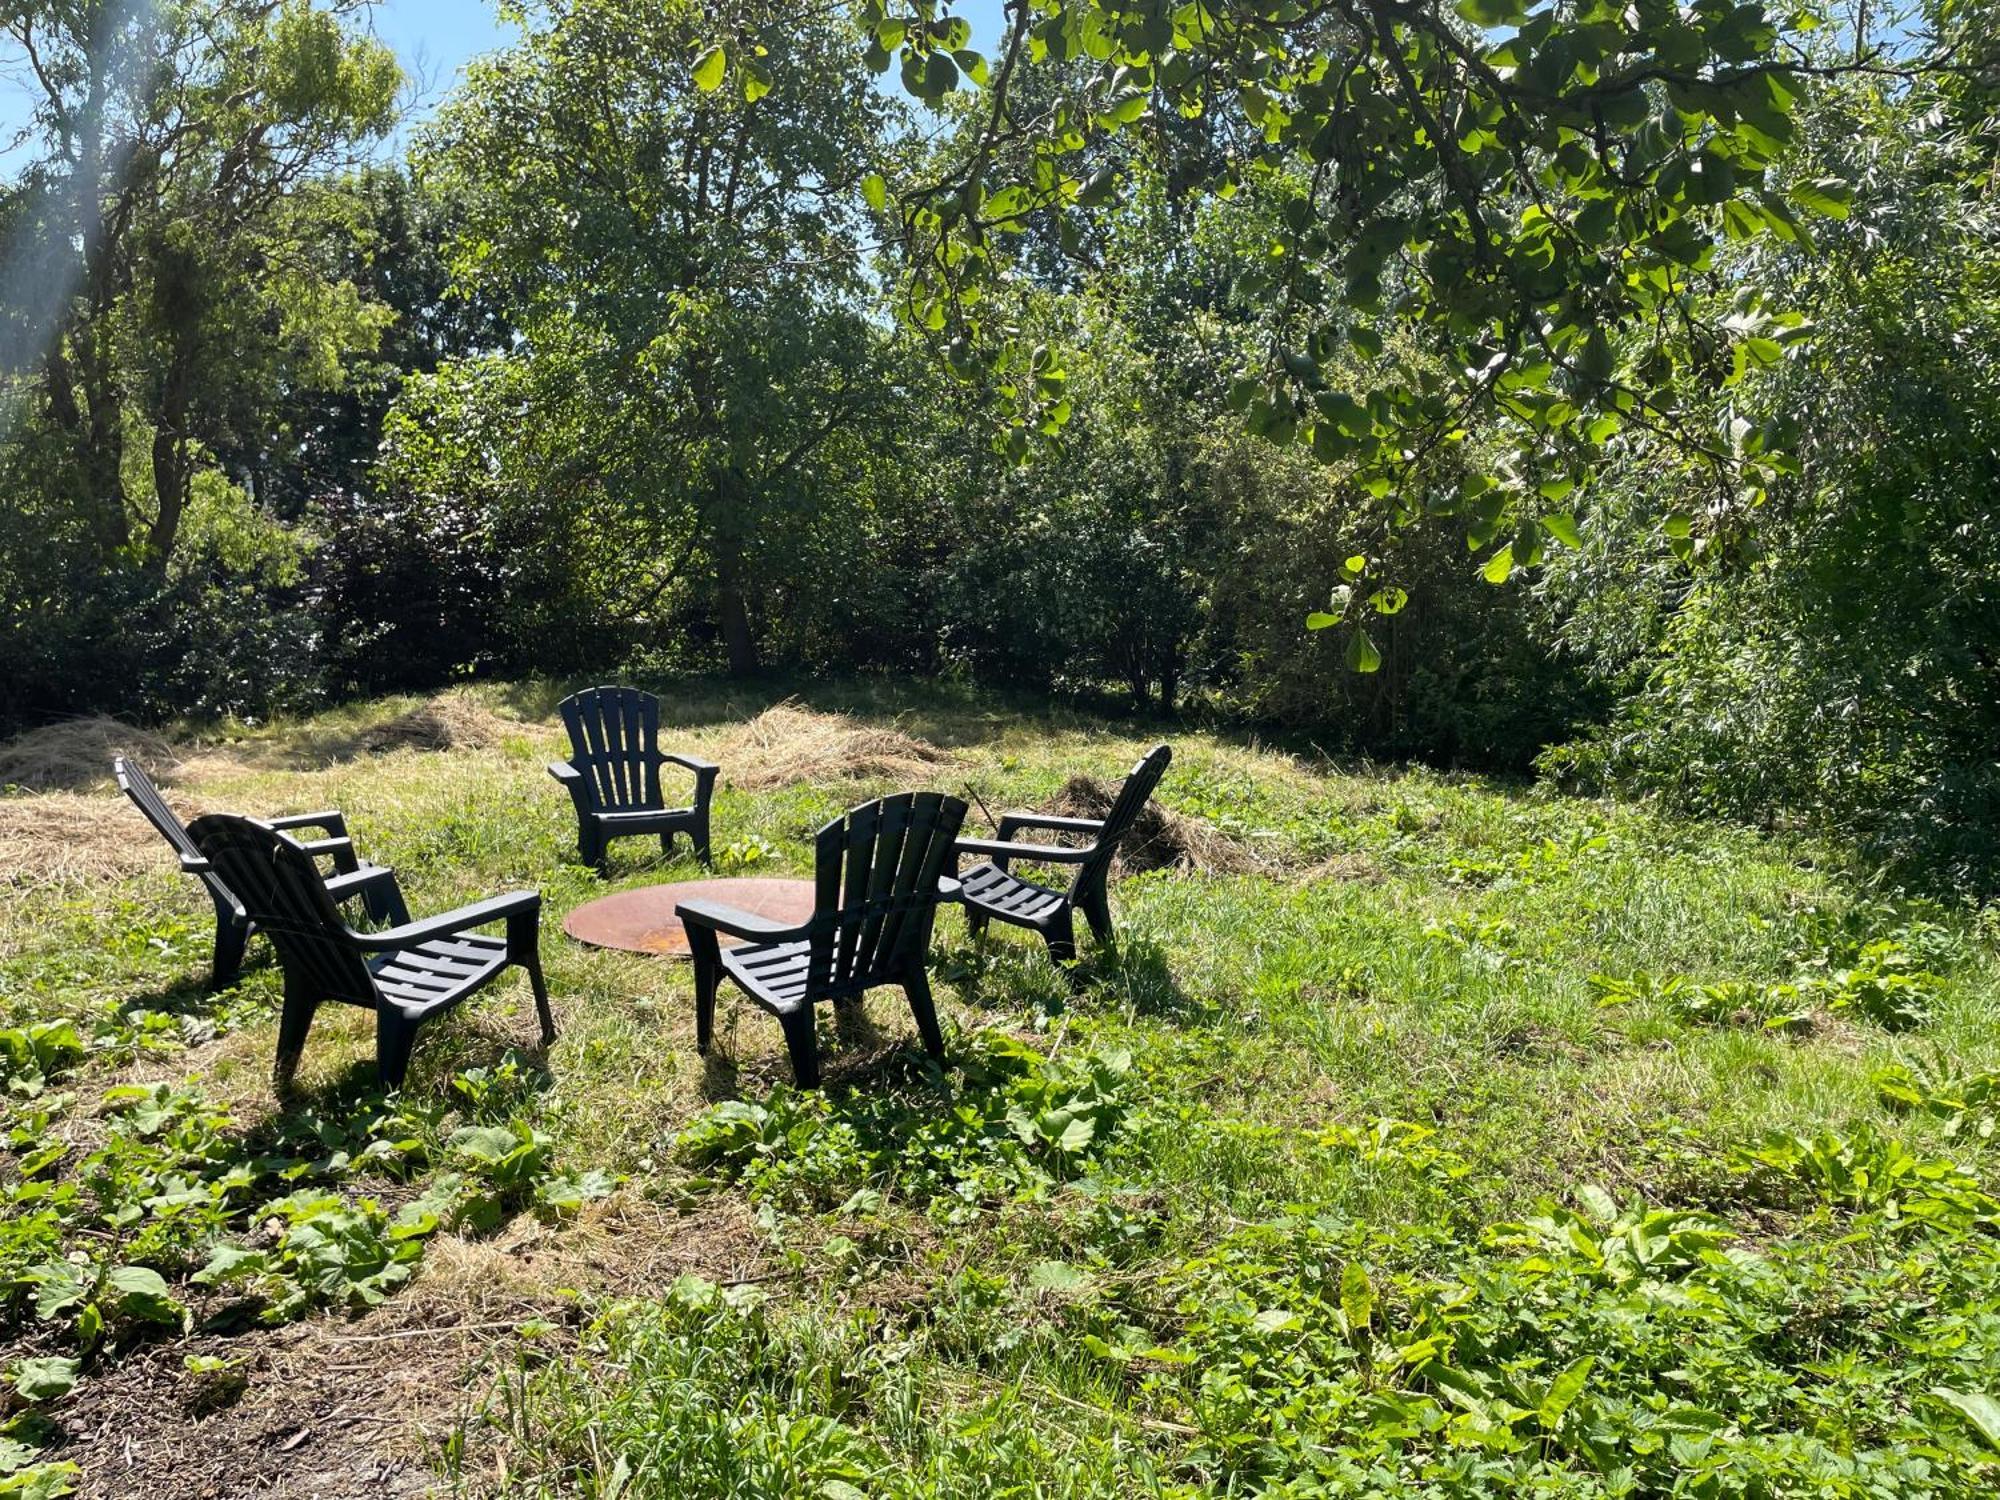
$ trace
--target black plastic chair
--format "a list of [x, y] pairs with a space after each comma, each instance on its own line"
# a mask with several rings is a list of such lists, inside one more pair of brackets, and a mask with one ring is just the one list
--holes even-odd
[[[238, 899], [202, 859], [190, 835], [140, 764], [119, 756], [112, 764], [118, 786], [175, 851], [183, 871], [199, 878], [214, 904], [216, 916], [212, 983], [219, 989], [231, 983], [240, 971], [248, 939], [257, 930]], [[336, 809], [264, 819], [268, 827], [281, 830], [317, 828], [327, 836], [301, 844], [310, 855], [329, 857], [336, 874], [326, 882], [329, 893], [339, 902], [359, 894], [372, 921], [402, 923], [410, 919], [390, 869], [358, 860], [342, 814]]]
[[[819, 1001], [856, 1002], [868, 988], [889, 984], [902, 986], [927, 1051], [942, 1058], [943, 1043], [925, 965], [937, 904], [957, 894], [948, 872], [953, 845], [967, 811], [964, 802], [935, 793], [900, 793], [860, 806], [827, 824], [816, 837], [815, 914], [803, 925], [787, 928], [720, 904], [692, 900], [677, 906], [694, 958], [698, 1047], [705, 1055], [711, 1046], [717, 990], [724, 974], [781, 1022], [799, 1086], [812, 1087], [820, 1080], [813, 1008]], [[746, 945], [723, 951], [718, 934], [737, 936]]]
[[[985, 862], [959, 873], [968, 924], [975, 936], [983, 935], [991, 919], [1031, 929], [1044, 937], [1053, 960], [1066, 966], [1077, 958], [1073, 913], [1082, 910], [1098, 943], [1108, 945], [1114, 940], [1108, 896], [1108, 876], [1116, 851], [1172, 761], [1171, 747], [1161, 743], [1137, 762], [1104, 820], [1075, 818], [1023, 811], [1008, 812], [999, 819], [995, 840], [961, 839], [956, 846], [959, 855], [985, 856]], [[1013, 874], [1009, 867], [1014, 860], [1076, 867], [1066, 890], [1040, 884]], [[1082, 845], [1016, 841], [1014, 835], [1026, 828], [1088, 838]]]
[[[441, 915], [374, 932], [357, 931], [342, 920], [325, 879], [305, 846], [271, 825], [229, 814], [198, 817], [188, 828], [200, 856], [241, 900], [256, 928], [270, 936], [283, 968], [285, 986], [273, 1080], [281, 1091], [290, 1083], [318, 1005], [331, 999], [374, 1011], [377, 1025], [377, 1069], [383, 1085], [394, 1088], [403, 1082], [417, 1029], [490, 983], [511, 964], [522, 967], [530, 979], [545, 1047], [556, 1035], [538, 955], [540, 893], [526, 890], [497, 896]], [[473, 929], [505, 920], [505, 939], [478, 934]]]
[[[578, 821], [578, 845], [581, 862], [608, 875], [607, 844], [617, 837], [658, 834], [663, 853], [671, 853], [675, 834], [686, 832], [701, 863], [710, 865], [710, 803], [719, 767], [700, 758], [665, 752], [658, 748], [659, 700], [652, 695], [629, 687], [598, 687], [577, 692], [559, 705], [572, 747], [571, 761], [550, 763], [547, 770], [571, 793]], [[691, 806], [667, 806], [661, 786], [660, 765], [670, 762], [692, 773], [696, 782]]]

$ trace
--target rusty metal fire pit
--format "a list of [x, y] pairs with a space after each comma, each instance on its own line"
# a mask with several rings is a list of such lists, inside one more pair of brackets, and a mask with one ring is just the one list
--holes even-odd
[[[784, 925], [801, 925], [813, 915], [815, 891], [812, 881], [788, 879], [724, 878], [681, 882], [626, 890], [579, 906], [566, 915], [562, 927], [570, 937], [593, 946], [672, 957], [688, 957], [685, 931], [676, 913], [677, 904], [689, 900], [714, 901]], [[723, 946], [736, 946], [736, 940], [722, 935]]]

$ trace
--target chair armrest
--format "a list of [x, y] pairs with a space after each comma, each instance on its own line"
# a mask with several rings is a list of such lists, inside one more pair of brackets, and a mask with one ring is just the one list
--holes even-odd
[[578, 768], [567, 762], [554, 761], [548, 763], [546, 768], [549, 774], [560, 783], [569, 784], [582, 780], [582, 773]]
[[962, 882], [952, 877], [941, 876], [938, 883], [938, 898], [941, 903], [956, 903], [962, 898]]
[[336, 872], [343, 875], [351, 874], [360, 868], [360, 862], [350, 838], [344, 836], [303, 842], [301, 846], [310, 855], [331, 857]]
[[789, 927], [719, 902], [693, 900], [678, 904], [675, 910], [685, 926], [706, 928], [750, 941], [778, 941], [803, 938], [810, 932], [810, 923]]
[[660, 757], [662, 761], [671, 762], [697, 774], [718, 772], [720, 768], [717, 764], [691, 755], [663, 752]]
[[1009, 840], [1014, 831], [1021, 828], [1033, 828], [1096, 835], [1104, 828], [1104, 820], [1060, 816], [1026, 811], [1009, 811], [998, 820], [996, 835], [1001, 841]]
[[343, 812], [331, 809], [313, 812], [286, 815], [260, 820], [275, 830], [286, 831], [301, 828], [322, 828], [329, 838], [346, 838], [348, 834]]
[[212, 866], [208, 859], [182, 854], [178, 856], [181, 873], [193, 875], [204, 875], [212, 873]]
[[1018, 859], [1027, 861], [1064, 864], [1085, 862], [1097, 852], [1096, 843], [1081, 847], [974, 839], [955, 840], [954, 849], [957, 854], [981, 855], [996, 860]]
[[394, 870], [388, 867], [365, 865], [352, 871], [341, 873], [326, 879], [325, 888], [337, 903], [385, 882], [393, 885], [395, 881]]
[[434, 938], [448, 936], [516, 915], [539, 912], [542, 897], [538, 891], [516, 891], [476, 902], [436, 916], [374, 932], [361, 932], [349, 927], [346, 936], [358, 947], [366, 951], [379, 951], [409, 947]]

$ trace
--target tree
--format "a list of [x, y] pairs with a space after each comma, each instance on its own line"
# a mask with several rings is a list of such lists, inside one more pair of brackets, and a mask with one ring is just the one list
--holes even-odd
[[[9, 372], [33, 371], [33, 417], [53, 433], [61, 467], [54, 481], [81, 515], [98, 567], [108, 566], [133, 542], [151, 574], [165, 574], [198, 474], [216, 450], [248, 442], [273, 391], [287, 383], [338, 384], [344, 355], [372, 343], [384, 319], [351, 283], [330, 275], [301, 248], [317, 236], [321, 201], [301, 186], [391, 125], [400, 73], [387, 50], [349, 25], [361, 0], [315, 6], [304, 0], [169, 0], [147, 5], [16, 0], [0, 8], [0, 33], [19, 54], [36, 88], [34, 127], [43, 149], [14, 190], [7, 276]], [[143, 489], [136, 491], [126, 455], [132, 443], [144, 446]]]
[[533, 411], [521, 425], [473, 438], [488, 450], [463, 457], [504, 474], [499, 503], [542, 508], [552, 525], [598, 529], [604, 539], [602, 605], [617, 617], [637, 621], [703, 578], [732, 672], [754, 671], [759, 657], [750, 599], [759, 568], [783, 548], [787, 528], [816, 505], [815, 458], [846, 431], [865, 429], [893, 394], [881, 371], [881, 335], [866, 317], [861, 178], [882, 150], [889, 107], [860, 68], [840, 6], [803, 11], [777, 0], [655, 4], [558, 1], [514, 10], [528, 31], [520, 45], [477, 66], [419, 152], [423, 175], [466, 206], [453, 263], [462, 289], [493, 298], [521, 336], [498, 361], [516, 368], [473, 385], [520, 390]]
[[[1427, 0], [1009, 0], [998, 60], [968, 50], [969, 28], [926, 0], [865, 0], [866, 55], [921, 99], [943, 100], [966, 79], [985, 88], [979, 128], [948, 170], [893, 183], [909, 272], [902, 299], [912, 322], [950, 340], [956, 368], [987, 380], [1013, 407], [1003, 441], [1017, 458], [1063, 408], [996, 292], [1014, 272], [1016, 241], [1031, 225], [1077, 254], [1088, 244], [1090, 221], [1119, 203], [1126, 179], [1102, 144], [1135, 139], [1180, 194], [1230, 196], [1252, 182], [1285, 199], [1265, 268], [1236, 291], [1265, 321], [1266, 351], [1232, 393], [1256, 433], [1359, 468], [1395, 523], [1443, 513], [1465, 519], [1488, 578], [1501, 578], [1574, 533], [1571, 495], [1610, 443], [1663, 441], [1690, 458], [1708, 496], [1681, 518], [1690, 547], [1726, 548], [1787, 463], [1766, 430], [1697, 426], [1675, 401], [1678, 371], [1775, 363], [1798, 320], [1752, 295], [1721, 325], [1693, 321], [1720, 243], [1766, 236], [1800, 242], [1813, 215], [1843, 215], [1848, 191], [1836, 178], [1794, 178], [1783, 165], [1795, 108], [1817, 76], [1893, 68], [1870, 51], [1837, 63], [1812, 59], [1796, 39], [1813, 13], [1774, 17], [1758, 2], [1462, 0], [1454, 10]], [[1479, 471], [1454, 490], [1425, 487], [1426, 457], [1466, 441], [1476, 419], [1487, 441]], [[1435, 356], [1436, 371], [1413, 380], [1384, 357], [1385, 333], [1398, 329]], [[1060, 87], [1018, 88], [1015, 82], [1037, 67], [1060, 70]], [[1386, 596], [1372, 578], [1326, 618]], [[1357, 354], [1356, 378], [1335, 381], [1334, 367]]]

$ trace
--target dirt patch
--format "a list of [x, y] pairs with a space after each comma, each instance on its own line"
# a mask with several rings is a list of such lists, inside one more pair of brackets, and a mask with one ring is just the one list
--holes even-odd
[[[1124, 874], [1171, 868], [1227, 874], [1259, 873], [1270, 866], [1253, 850], [1201, 819], [1177, 813], [1150, 799], [1119, 846], [1115, 867]], [[1101, 819], [1108, 815], [1119, 793], [1119, 785], [1082, 774], [1071, 778], [1043, 810], [1059, 816]]]
[[734, 731], [717, 755], [731, 784], [747, 790], [766, 790], [795, 783], [872, 778], [900, 778], [921, 782], [954, 759], [949, 751], [897, 729], [866, 724], [843, 714], [819, 713], [789, 699], [770, 708]]
[[[413, 1321], [414, 1302], [354, 1323], [316, 1322], [236, 1338], [194, 1337], [134, 1353], [80, 1386], [75, 1399], [59, 1410], [68, 1440], [43, 1456], [80, 1465], [80, 1494], [111, 1500], [207, 1500], [252, 1495], [308, 1500], [355, 1500], [425, 1495], [435, 1488], [433, 1460], [462, 1410], [482, 1395], [484, 1376], [478, 1357], [497, 1331], [457, 1322], [433, 1329]], [[222, 1372], [193, 1376], [186, 1360], [203, 1355], [233, 1362]]]
[[361, 740], [362, 749], [378, 754], [405, 748], [427, 751], [493, 748], [515, 726], [482, 703], [476, 695], [465, 689], [453, 689], [437, 695], [417, 707], [366, 733]]
[[0, 787], [18, 787], [33, 792], [80, 791], [110, 781], [113, 758], [123, 755], [136, 761], [156, 777], [165, 778], [180, 764], [169, 742], [157, 735], [110, 717], [91, 717], [65, 721], [31, 730], [0, 745]]
[[[361, 1320], [329, 1318], [234, 1337], [196, 1336], [129, 1353], [91, 1378], [56, 1412], [67, 1438], [43, 1457], [78, 1463], [85, 1496], [188, 1500], [254, 1495], [303, 1500], [376, 1500], [433, 1493], [443, 1445], [455, 1428], [480, 1410], [498, 1373], [512, 1369], [520, 1347], [548, 1356], [573, 1345], [580, 1306], [564, 1287], [653, 1297], [685, 1270], [724, 1284], [772, 1279], [766, 1236], [747, 1207], [734, 1199], [709, 1199], [687, 1214], [622, 1193], [564, 1226], [546, 1226], [524, 1214], [489, 1240], [439, 1236], [427, 1248], [422, 1271], [410, 1290]], [[210, 1356], [233, 1362], [219, 1377], [189, 1374], [188, 1356]]]
[[51, 792], [33, 796], [0, 798], [0, 887], [99, 881], [120, 878], [171, 865], [171, 853], [125, 798]]

